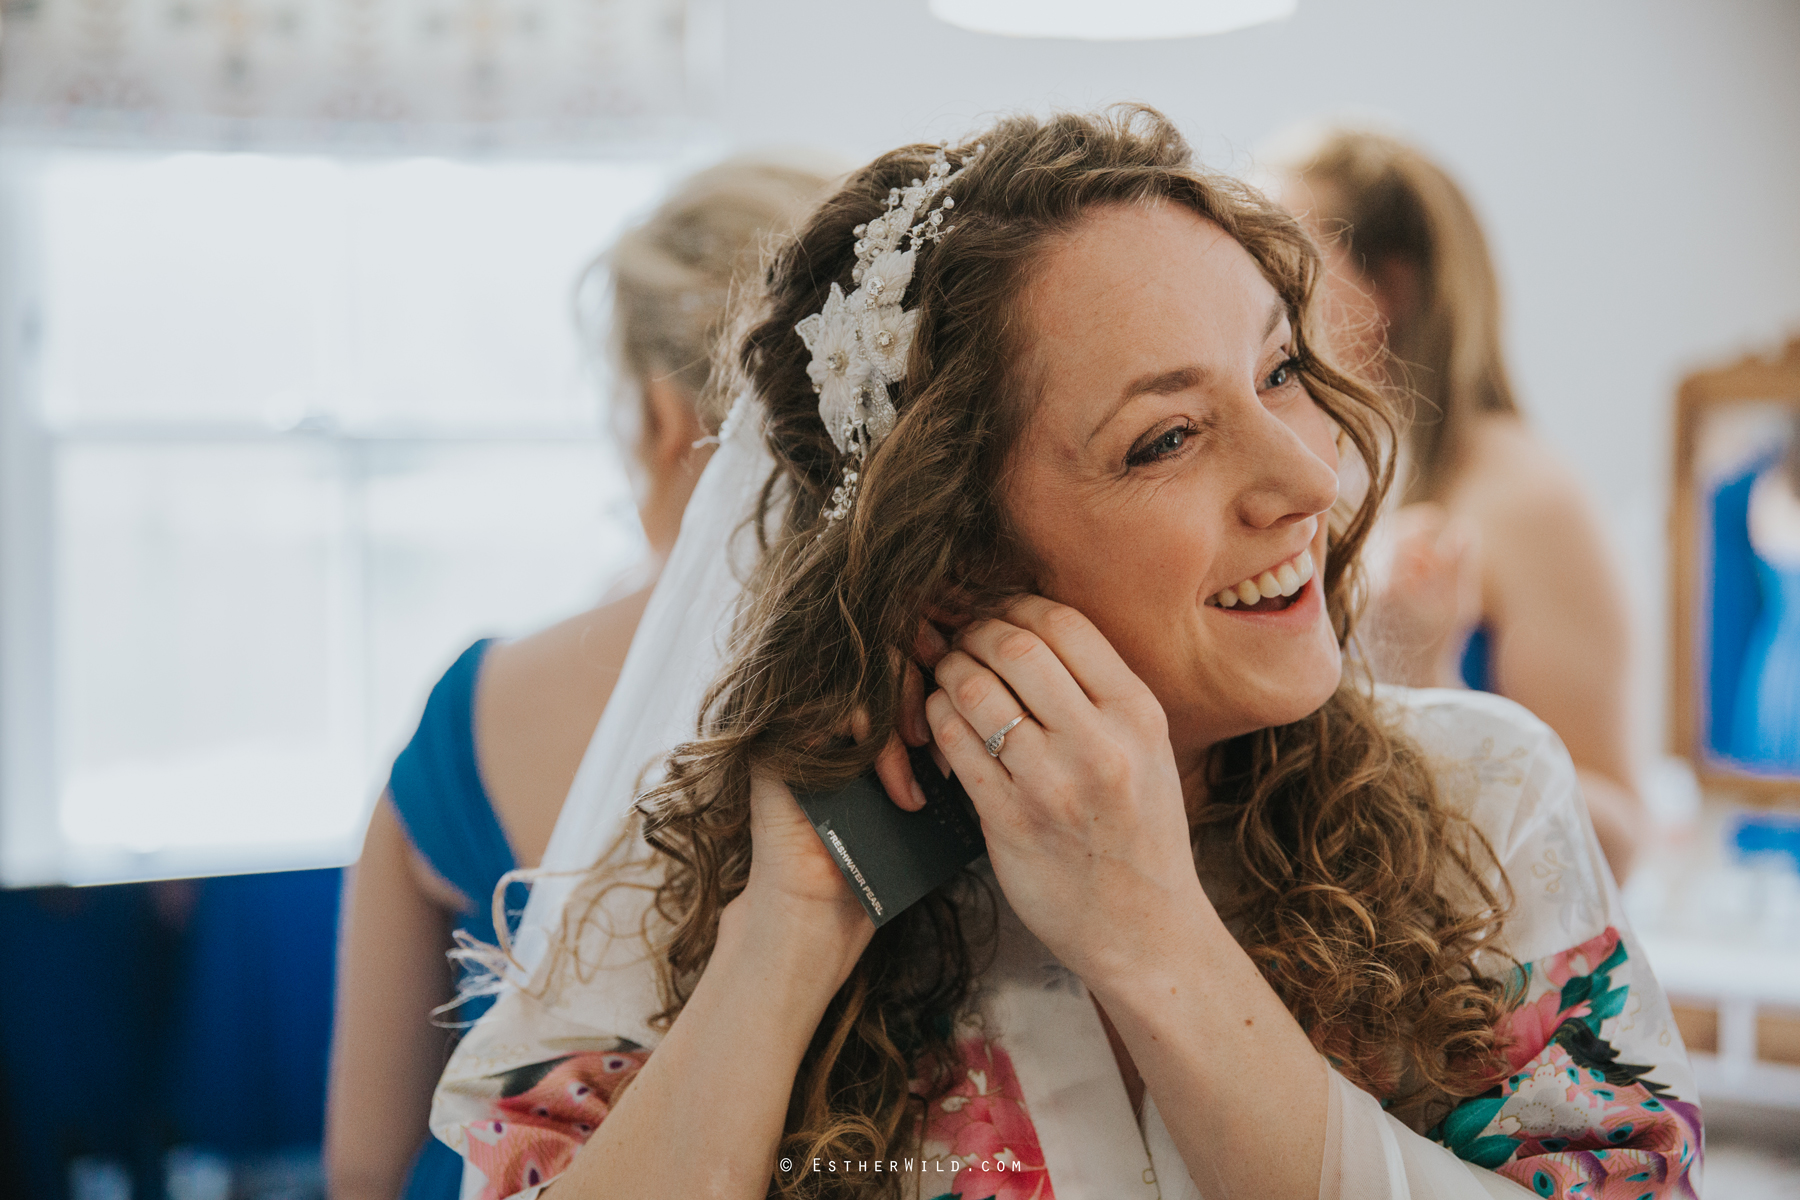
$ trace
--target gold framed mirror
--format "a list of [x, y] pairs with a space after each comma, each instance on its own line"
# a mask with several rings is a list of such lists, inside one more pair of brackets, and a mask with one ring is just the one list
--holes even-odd
[[1703, 784], [1758, 803], [1800, 806], [1800, 340], [1798, 336], [1776, 357], [1750, 357], [1732, 365], [1691, 375], [1681, 384], [1676, 407], [1673, 504], [1671, 511], [1672, 633], [1671, 749], [1690, 759]]

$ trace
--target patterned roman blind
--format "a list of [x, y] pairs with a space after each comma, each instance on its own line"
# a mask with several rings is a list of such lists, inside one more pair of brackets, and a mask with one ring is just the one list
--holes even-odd
[[12, 141], [81, 145], [374, 152], [581, 152], [672, 141], [692, 132], [710, 116], [721, 54], [718, 0], [7, 0], [0, 46], [0, 134]]

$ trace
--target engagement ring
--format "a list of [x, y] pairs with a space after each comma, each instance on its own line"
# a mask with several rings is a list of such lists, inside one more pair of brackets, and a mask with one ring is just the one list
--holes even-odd
[[1021, 713], [985, 741], [985, 747], [990, 756], [998, 758], [1003, 747], [1006, 735], [1021, 723], [1025, 719], [1026, 713]]

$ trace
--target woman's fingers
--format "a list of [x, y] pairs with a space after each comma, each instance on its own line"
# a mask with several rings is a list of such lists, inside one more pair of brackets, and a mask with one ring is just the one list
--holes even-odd
[[[939, 692], [967, 728], [977, 752], [990, 762], [998, 761], [1008, 777], [1017, 778], [1042, 759], [1046, 732], [1000, 677], [963, 650], [955, 650], [943, 660], [938, 669]], [[986, 740], [1005, 729], [1002, 753], [998, 760], [987, 753]], [[935, 717], [931, 724], [940, 745], [945, 737], [944, 728]], [[963, 766], [946, 745], [945, 753], [961, 775]], [[953, 723], [952, 732], [961, 732]]]
[[921, 618], [915, 639], [914, 650], [917, 661], [928, 669], [934, 669], [936, 665], [951, 648], [949, 641], [928, 616]]
[[[1083, 688], [1040, 633], [1002, 621], [975, 622], [959, 633], [955, 650], [930, 618], [921, 620], [914, 642], [915, 660], [904, 665], [898, 726], [875, 759], [875, 771], [889, 797], [902, 809], [918, 812], [927, 801], [913, 773], [907, 747], [933, 744], [933, 759], [955, 771], [967, 787], [971, 776], [1008, 777], [1009, 769], [986, 754], [985, 740], [1021, 715], [1073, 725], [1088, 704]], [[949, 729], [956, 746], [945, 743], [946, 731], [931, 713], [921, 666], [934, 671], [943, 699], [962, 725]], [[1015, 762], [1031, 761], [1030, 741], [1043, 736], [1043, 727], [1028, 720], [1007, 733], [1009, 758]], [[859, 744], [871, 736], [872, 724], [866, 710], [853, 713], [847, 730]], [[1083, 620], [1083, 624], [1110, 654], [1112, 648]], [[957, 761], [978, 754], [981, 761]]]
[[[1027, 711], [1027, 707], [997, 674], [968, 652], [958, 649], [946, 656], [939, 665], [937, 677], [940, 690], [949, 698], [958, 714], [984, 739]], [[934, 732], [939, 732], [937, 722], [932, 721]]]
[[[1065, 665], [1039, 634], [1005, 620], [989, 620], [974, 623], [957, 636], [958, 652], [971, 656], [993, 673], [1045, 729], [1055, 731], [1075, 728], [1092, 713], [1094, 706]], [[953, 691], [959, 707], [974, 720], [968, 705]], [[945, 683], [941, 664], [938, 681]]]
[[[924, 807], [926, 799], [921, 788], [912, 774], [905, 746], [897, 732], [891, 735], [875, 760], [876, 772], [890, 798], [902, 809], [915, 812]], [[860, 744], [870, 736], [872, 725], [866, 711], [860, 708], [851, 716], [850, 731], [855, 741]]]
[[898, 733], [892, 735], [876, 758], [875, 770], [890, 798], [900, 807], [908, 811], [918, 811], [926, 805], [926, 798], [919, 783], [913, 775], [907, 749]]
[[[973, 657], [999, 676], [1044, 728], [1051, 731], [1078, 729], [1093, 716], [1095, 707], [1108, 701], [1139, 697], [1147, 690], [1095, 626], [1076, 610], [1038, 596], [1022, 596], [1009, 607], [1005, 619], [976, 622], [958, 633], [957, 650]], [[959, 706], [967, 715], [972, 707], [958, 696]]]
[[955, 774], [979, 807], [1005, 801], [1003, 787], [1011, 782], [1003, 762], [988, 755], [984, 745], [985, 734], [979, 733], [956, 707], [948, 692], [941, 688], [927, 697], [927, 712], [934, 735], [934, 748], [941, 753], [950, 772]]
[[1136, 676], [1097, 627], [1077, 610], [1037, 595], [1022, 595], [1008, 607], [1006, 621], [1038, 636], [1093, 703], [1138, 697], [1147, 692], [1146, 685]]

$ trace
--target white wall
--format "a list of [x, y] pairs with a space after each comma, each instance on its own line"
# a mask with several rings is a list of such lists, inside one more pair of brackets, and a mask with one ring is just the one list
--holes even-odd
[[1211, 38], [1145, 43], [1022, 41], [965, 33], [931, 19], [922, 0], [727, 0], [726, 122], [736, 144], [807, 143], [862, 159], [902, 142], [957, 136], [995, 113], [1144, 99], [1177, 119], [1213, 165], [1241, 168], [1261, 141], [1292, 121], [1345, 110], [1384, 116], [1451, 167], [1486, 220], [1510, 303], [1509, 339], [1517, 383], [1534, 421], [1586, 478], [1610, 526], [1638, 609], [1646, 684], [1645, 740], [1660, 743], [1666, 593], [1664, 535], [1672, 393], [1682, 373], [1800, 333], [1800, 4], [1792, 0], [1525, 0], [1480, 4], [1422, 0], [1303, 0], [1292, 21]]

